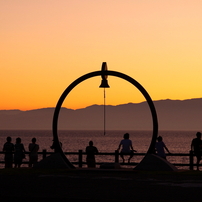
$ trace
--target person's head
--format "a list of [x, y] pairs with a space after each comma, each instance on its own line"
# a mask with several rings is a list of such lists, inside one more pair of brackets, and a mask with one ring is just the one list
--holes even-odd
[[123, 139], [129, 139], [129, 133], [125, 133], [123, 137], [125, 138]]
[[7, 137], [7, 142], [11, 143], [10, 142], [12, 141], [11, 137]]
[[160, 136], [157, 138], [158, 142], [162, 141], [164, 139]]
[[16, 138], [16, 143], [21, 143], [21, 138], [17, 137], [19, 138]]
[[89, 141], [89, 146], [93, 146], [93, 141]]
[[36, 143], [36, 138], [32, 138], [32, 143]]
[[201, 139], [201, 132], [197, 132], [196, 135], [197, 138]]

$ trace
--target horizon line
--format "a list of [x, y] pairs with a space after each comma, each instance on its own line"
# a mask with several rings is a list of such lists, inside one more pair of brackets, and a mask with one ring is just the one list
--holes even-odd
[[[23, 112], [36, 110], [45, 109], [51, 109], [56, 107], [56, 106], [54, 107], [47, 107], [37, 108], [24, 110], [18, 109], [0, 109], [0, 111], [23, 111]], [[153, 102], [162, 101], [168, 101], [166, 100], [175, 101], [182, 101], [191, 100], [202, 99], [202, 97], [198, 98], [194, 98], [184, 99], [172, 99], [166, 98], [168, 99], [153, 100]], [[73, 110], [77, 110], [86, 108], [92, 106], [96, 105], [98, 106], [102, 106], [105, 104], [93, 104], [83, 107], [74, 109], [65, 107], [60, 107], [63, 108]], [[130, 104], [139, 104], [147, 102], [146, 100], [141, 102], [135, 103], [131, 102], [114, 105], [112, 105], [108, 104], [104, 106], [116, 106]]]

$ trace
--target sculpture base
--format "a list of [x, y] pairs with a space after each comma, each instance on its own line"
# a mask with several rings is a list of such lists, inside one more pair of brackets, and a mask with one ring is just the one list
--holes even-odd
[[134, 170], [151, 171], [177, 171], [177, 168], [166, 160], [154, 154], [147, 154], [143, 159], [134, 169]]
[[63, 159], [59, 153], [54, 153], [56, 154], [53, 154], [49, 156], [35, 164], [34, 164], [33, 168], [40, 168], [49, 169], [66, 168], [70, 169], [70, 165], [69, 167], [66, 162]]
[[105, 163], [100, 165], [100, 169], [120, 169], [121, 167], [119, 163]]

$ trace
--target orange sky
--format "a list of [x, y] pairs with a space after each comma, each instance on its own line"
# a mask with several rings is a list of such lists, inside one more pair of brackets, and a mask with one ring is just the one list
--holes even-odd
[[[118, 71], [133, 77], [147, 90], [153, 100], [168, 99], [188, 99], [201, 97], [202, 87], [202, 0], [155, 0], [149, 1], [137, 0], [133, 1], [129, 0], [82, 0], [0, 0], [0, 64], [1, 68], [0, 91], [1, 96], [0, 109], [17, 109], [26, 110], [55, 106], [61, 94], [69, 84], [79, 77], [90, 72], [100, 70], [102, 62], [107, 62], [109, 70]], [[103, 104], [103, 89], [98, 88], [102, 79], [94, 77], [78, 85], [68, 96], [63, 106], [74, 109], [94, 104]], [[106, 90], [106, 104], [116, 105], [131, 102], [136, 103], [146, 101], [139, 91], [125, 80], [113, 76], [108, 77], [110, 88]]]

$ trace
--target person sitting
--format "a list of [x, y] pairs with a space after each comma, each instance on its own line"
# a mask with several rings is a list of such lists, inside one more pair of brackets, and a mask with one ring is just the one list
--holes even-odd
[[129, 138], [129, 133], [125, 133], [123, 137], [125, 138], [123, 139], [122, 139], [117, 150], [118, 152], [120, 149], [122, 145], [121, 153], [120, 155], [123, 161], [123, 163], [125, 162], [124, 155], [130, 155], [129, 160], [128, 158], [128, 163], [130, 163], [130, 161], [134, 154], [134, 152], [138, 152], [137, 151], [133, 149], [132, 142]]

